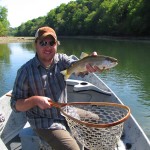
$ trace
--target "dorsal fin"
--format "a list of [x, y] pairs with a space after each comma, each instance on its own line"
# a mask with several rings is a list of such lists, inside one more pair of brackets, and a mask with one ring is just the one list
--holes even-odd
[[90, 55], [86, 54], [88, 53], [82, 52], [80, 56], [80, 60], [81, 59]]

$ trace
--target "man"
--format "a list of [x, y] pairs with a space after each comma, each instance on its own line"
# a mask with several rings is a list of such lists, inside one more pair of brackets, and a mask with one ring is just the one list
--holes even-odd
[[[66, 54], [61, 54], [57, 53], [57, 47], [59, 44], [55, 31], [49, 27], [42, 27], [37, 30], [35, 37], [35, 42], [36, 54], [34, 58], [30, 60], [25, 64], [18, 70], [16, 79], [14, 84], [11, 101], [11, 106], [13, 110], [17, 112], [21, 111], [25, 111], [29, 122], [31, 126], [39, 136], [43, 138], [52, 147], [56, 150], [79, 150], [79, 146], [74, 139], [67, 130], [67, 126], [65, 118], [61, 115], [59, 110], [51, 105], [51, 101], [63, 103], [67, 103], [66, 87], [66, 83], [63, 76], [60, 72], [64, 70], [70, 66], [75, 60], [70, 59]], [[92, 68], [89, 64], [86, 66], [88, 72], [101, 71], [96, 67]]]

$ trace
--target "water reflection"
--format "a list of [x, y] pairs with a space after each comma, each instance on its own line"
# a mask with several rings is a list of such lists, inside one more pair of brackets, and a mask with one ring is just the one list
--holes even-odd
[[34, 56], [34, 49], [32, 43], [9, 43], [7, 44], [0, 44], [0, 85], [4, 85], [0, 87], [0, 95], [2, 95], [11, 90], [13, 86], [13, 85], [16, 75], [18, 68], [24, 63], [30, 59]]
[[[143, 42], [127, 41], [108, 40], [88, 39], [69, 39], [65, 38], [60, 40], [61, 44], [58, 48], [58, 52], [65, 53], [71, 55], [73, 54], [79, 57], [82, 51], [90, 54], [94, 51], [96, 51], [100, 54], [107, 55], [114, 57], [118, 59], [119, 63], [116, 67], [107, 72], [101, 73], [103, 74], [98, 74], [118, 96], [122, 100], [124, 104], [128, 105], [131, 109], [131, 111], [146, 133], [150, 137], [150, 131], [149, 127], [150, 121], [150, 79], [149, 81], [150, 73], [150, 68], [149, 70], [150, 63], [149, 59], [150, 53], [150, 43]], [[35, 56], [34, 47], [34, 43], [18, 43], [0, 44], [0, 85], [4, 85], [0, 89], [0, 96], [12, 89], [13, 84], [18, 68], [23, 64], [30, 59]]]
[[19, 43], [20, 47], [22, 47], [24, 51], [30, 51], [31, 53], [35, 51], [34, 46], [34, 42], [30, 42], [26, 43]]
[[[6, 81], [5, 80], [5, 76], [4, 78], [5, 74], [5, 71], [6, 73], [8, 69], [9, 71], [10, 61], [10, 54], [11, 52], [7, 44], [4, 44], [0, 46], [0, 83], [1, 87], [0, 92], [3, 88], [2, 84], [3, 85], [5, 85]], [[1, 95], [1, 91], [0, 93]]]
[[[10, 62], [9, 56], [10, 56], [10, 50], [7, 44], [3, 44], [0, 46], [0, 61], [1, 63], [9, 63]], [[0, 66], [0, 67], [2, 67]], [[1, 68], [0, 69], [1, 70]]]

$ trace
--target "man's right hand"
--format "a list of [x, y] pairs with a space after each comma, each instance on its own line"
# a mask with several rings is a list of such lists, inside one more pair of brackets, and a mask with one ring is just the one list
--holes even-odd
[[52, 101], [50, 98], [43, 96], [35, 96], [35, 99], [34, 97], [35, 101], [34, 99], [35, 102], [38, 107], [44, 110], [45, 109], [53, 107], [51, 106], [53, 105], [49, 102]]
[[19, 111], [23, 111], [21, 112], [28, 111], [29, 109], [33, 109], [32, 108], [37, 106], [43, 110], [49, 108], [53, 107], [52, 106], [51, 102], [50, 104], [51, 99], [47, 97], [41, 96], [32, 96], [26, 99], [18, 99], [16, 103], [16, 110]]

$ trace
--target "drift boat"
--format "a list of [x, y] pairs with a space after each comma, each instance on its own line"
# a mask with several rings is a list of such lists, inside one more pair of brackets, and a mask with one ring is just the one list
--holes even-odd
[[[3, 150], [31, 150], [31, 148], [34, 150], [51, 150], [51, 147], [46, 144], [48, 143], [45, 142], [36, 135], [32, 129], [27, 121], [26, 116], [24, 112], [17, 113], [13, 112], [10, 106], [10, 99], [11, 98], [6, 95], [12, 92], [10, 91], [4, 95], [0, 98], [0, 117], [4, 116], [2, 117], [4, 118], [0, 120], [0, 149]], [[66, 81], [67, 83], [68, 102], [106, 102], [122, 104], [123, 105], [122, 101], [118, 98], [116, 94], [95, 74], [93, 73], [88, 75], [87, 75], [83, 78], [73, 75]], [[115, 149], [116, 150], [150, 150], [150, 142], [148, 138], [133, 116], [132, 117], [132, 113], [130, 116], [124, 123], [122, 135]], [[82, 145], [80, 145], [81, 149], [84, 149]], [[74, 56], [70, 56], [76, 58], [74, 59], [78, 59]]]

